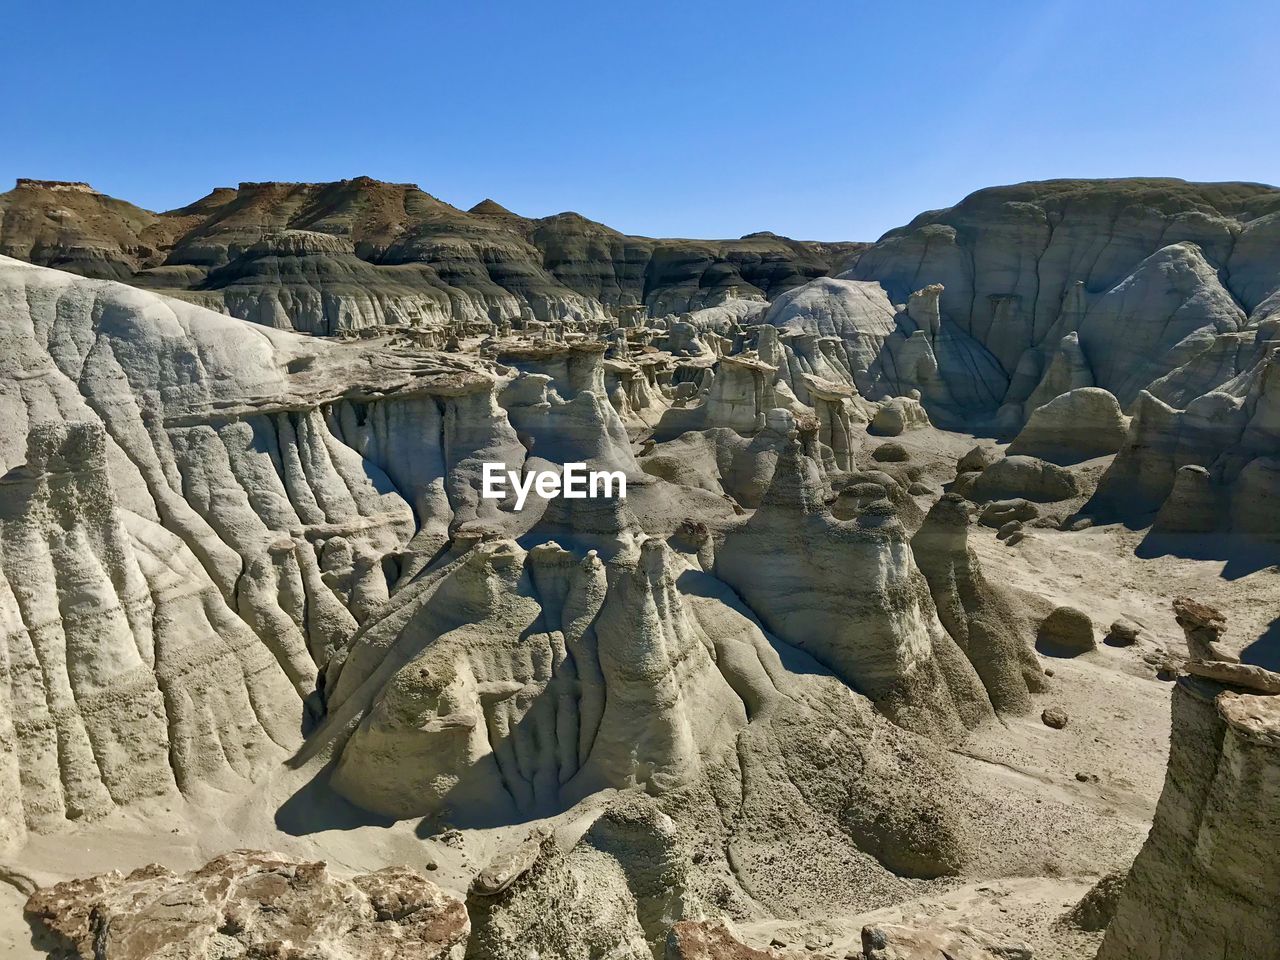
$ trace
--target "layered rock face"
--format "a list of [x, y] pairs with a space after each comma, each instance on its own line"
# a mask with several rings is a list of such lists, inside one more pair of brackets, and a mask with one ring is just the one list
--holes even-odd
[[[941, 629], [928, 585], [916, 566], [908, 537], [887, 499], [871, 505], [855, 520], [837, 521], [823, 502], [817, 467], [792, 443], [778, 461], [773, 480], [759, 510], [740, 528], [730, 532], [717, 556], [716, 573], [735, 589], [778, 636], [805, 650], [907, 727], [950, 735], [975, 724], [991, 710], [989, 698], [972, 663], [963, 654], [954, 636]], [[846, 581], [819, 574], [824, 568], [850, 571]], [[772, 564], [762, 567], [757, 558], [767, 551], [776, 558]]]
[[1273, 253], [1280, 216], [1280, 190], [1253, 184], [1193, 184], [1172, 180], [1062, 181], [983, 189], [948, 210], [925, 213], [906, 226], [890, 232], [860, 259], [850, 278], [879, 281], [896, 301], [932, 282], [943, 284], [940, 311], [991, 352], [1011, 380], [1004, 401], [1023, 403], [1051, 365], [1060, 340], [1075, 331], [1092, 381], [1129, 404], [1141, 386], [1178, 366], [1215, 335], [1241, 328], [1246, 315], [1270, 316], [1280, 280]]
[[1192, 658], [1174, 690], [1170, 756], [1167, 776], [1150, 833], [1120, 892], [1097, 960], [1162, 960], [1208, 953], [1232, 960], [1280, 953], [1280, 871], [1275, 854], [1280, 815], [1280, 674], [1239, 662], [1220, 648], [1218, 641], [1227, 628], [1224, 614], [1184, 596], [1173, 601]]
[[[233, 854], [183, 877], [154, 868], [41, 892], [31, 907], [70, 955], [141, 957], [158, 945], [218, 955], [561, 957], [766, 956], [708, 918], [803, 917], [816, 893], [857, 911], [898, 901], [983, 863], [961, 749], [1020, 725], [1047, 684], [1032, 636], [1102, 660], [1089, 614], [1059, 604], [1048, 616], [981, 569], [980, 550], [1017, 545], [1033, 526], [1068, 526], [1102, 473], [1085, 515], [1138, 517], [1164, 535], [1231, 531], [1278, 538], [1280, 408], [1266, 251], [1273, 190], [1162, 184], [1033, 185], [966, 202], [889, 235], [842, 277], [821, 276], [852, 251], [758, 235], [723, 244], [629, 238], [573, 215], [527, 221], [489, 201], [464, 214], [410, 187], [353, 181], [328, 185], [248, 184], [163, 216], [120, 208], [82, 185], [26, 184], [6, 198], [5, 249], [128, 280], [134, 287], [0, 258], [0, 849], [118, 812], [142, 815], [187, 799], [294, 794], [382, 820], [418, 820], [419, 837], [456, 824], [505, 847], [472, 880], [465, 909], [407, 871], [337, 881], [315, 865], [269, 854]], [[1224, 656], [1214, 610], [1179, 600], [1179, 622], [1195, 623], [1189, 679], [1176, 687], [1174, 764], [1151, 841], [1134, 870], [1103, 955], [1166, 960], [1236, 935], [1231, 911], [1273, 917], [1239, 879], [1254, 874], [1274, 900], [1265, 840], [1274, 808], [1272, 675]], [[1022, 955], [1023, 947], [952, 924], [868, 928], [863, 956]], [[519, 484], [573, 465], [608, 473], [619, 489], [584, 500], [531, 491], [482, 494], [491, 467]], [[1015, 442], [975, 447], [940, 494], [959, 448], [932, 425], [984, 427]], [[1188, 920], [1202, 909], [1227, 918], [1206, 934]], [[999, 537], [974, 549], [974, 514]], [[1039, 248], [1024, 225], [1051, 223]], [[515, 845], [503, 830], [540, 822]]]
[[627, 236], [571, 212], [539, 220], [517, 216], [489, 200], [464, 213], [413, 186], [359, 178], [331, 183], [243, 183], [235, 188], [220, 188], [188, 207], [158, 215], [80, 186], [26, 180], [0, 198], [0, 253], [93, 277], [114, 279], [173, 294], [260, 324], [326, 335], [384, 325], [432, 326], [473, 321], [596, 319], [628, 305], [645, 305], [658, 315], [689, 311], [739, 297], [764, 299], [816, 277], [846, 268], [865, 244], [803, 243], [761, 232], [735, 241], [657, 240]]
[[[391, 466], [406, 495], [377, 465], [337, 438], [347, 405], [358, 406], [366, 423], [436, 422], [442, 446], [449, 412], [475, 385], [492, 392], [491, 378], [470, 368], [326, 347], [130, 289], [5, 260], [0, 292], [6, 348], [0, 457], [8, 470], [0, 534], [5, 618], [3, 726], [8, 744], [3, 832], [7, 839], [196, 786], [244, 784], [293, 750], [320, 671], [387, 595], [402, 562], [410, 570], [418, 547], [432, 556], [446, 537], [448, 496], [427, 445]], [[366, 439], [372, 457], [394, 453], [394, 438]], [[454, 455], [465, 460], [468, 437], [452, 441]], [[379, 398], [401, 387], [394, 403]]]
[[1280, 368], [1276, 360], [1277, 332], [1269, 322], [1255, 330], [1259, 342], [1248, 367], [1223, 385], [1188, 402], [1184, 408], [1174, 408], [1147, 391], [1140, 395], [1126, 439], [1088, 508], [1103, 516], [1154, 518], [1156, 531], [1173, 534], [1233, 531], [1272, 541], [1280, 538], [1280, 525], [1275, 507], [1280, 500], [1280, 463], [1276, 456], [1280, 434]]
[[[0, 265], [5, 351], [0, 444], [8, 490], [0, 523], [7, 631], [0, 717], [3, 838], [8, 845], [122, 808], [145, 811], [212, 786], [239, 794], [285, 760], [360, 808], [392, 818], [491, 826], [557, 814], [615, 790], [662, 806], [612, 806], [581, 843], [550, 858], [551, 868], [491, 892], [476, 935], [486, 957], [524, 956], [521, 937], [547, 901], [606, 876], [610, 907], [594, 919], [601, 943], [658, 952], [678, 915], [645, 865], [655, 843], [671, 847], [671, 869], [701, 890], [710, 871], [726, 872], [767, 902], [790, 903], [837, 874], [874, 889], [960, 871], [970, 856], [963, 812], [945, 802], [950, 762], [937, 746], [1001, 710], [1025, 709], [1025, 677], [974, 664], [994, 649], [966, 613], [939, 618], [908, 538], [921, 516], [906, 489], [909, 464], [864, 473], [879, 503], [848, 498], [837, 521], [823, 501], [856, 480], [858, 393], [812, 380], [814, 408], [799, 402], [772, 366], [747, 356], [724, 365], [691, 405], [674, 406], [680, 365], [715, 360], [688, 329], [656, 327], [608, 361], [603, 343], [488, 338], [469, 355], [424, 350], [407, 336], [337, 343], [252, 324], [125, 286], [4, 260]], [[688, 440], [729, 457], [698, 485], [673, 483], [643, 469], [627, 433], [640, 398], [699, 425]], [[628, 493], [585, 500], [480, 496], [486, 462], [522, 475], [580, 462], [625, 478]], [[770, 850], [797, 837], [812, 838], [811, 874], [777, 875]], [[696, 868], [682, 831], [695, 821], [719, 841], [712, 865]], [[738, 562], [769, 548], [787, 558], [768, 579]], [[646, 390], [619, 394], [609, 384], [624, 374], [645, 377]], [[142, 903], [150, 875], [121, 881], [130, 903]], [[586, 919], [546, 942], [587, 943]], [[76, 912], [70, 903], [48, 910], [54, 926]], [[831, 589], [833, 563], [854, 587]]]
[[888, 234], [862, 254], [849, 271], [784, 292], [772, 305], [763, 320], [795, 335], [828, 340], [825, 355], [872, 400], [917, 391], [934, 422], [950, 427], [976, 423], [1011, 437], [1037, 409], [1067, 391], [1089, 387], [1108, 391], [1131, 413], [1143, 389], [1180, 406], [1240, 374], [1257, 327], [1279, 309], [1280, 272], [1275, 266], [1280, 190], [1249, 184], [1199, 185], [1170, 180], [1107, 181], [1053, 181], [982, 190], [947, 210], [931, 212]]

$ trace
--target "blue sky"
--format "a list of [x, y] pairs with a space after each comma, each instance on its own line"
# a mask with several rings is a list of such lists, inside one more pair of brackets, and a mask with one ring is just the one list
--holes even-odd
[[170, 209], [237, 180], [328, 180], [361, 175], [414, 183], [463, 209], [488, 196], [530, 217], [573, 209], [627, 232], [663, 236], [729, 237], [760, 229], [816, 239], [871, 239], [926, 209], [948, 205], [984, 185], [1045, 178], [1150, 175], [1280, 182], [1280, 2], [960, 2], [722, 2], [502, 0], [337, 3], [15, 2], [0, 17], [0, 190], [17, 176], [87, 180], [100, 190], [153, 209]]

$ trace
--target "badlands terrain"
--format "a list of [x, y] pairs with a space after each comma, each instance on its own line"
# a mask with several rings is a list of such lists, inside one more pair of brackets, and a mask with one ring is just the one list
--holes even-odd
[[[246, 183], [159, 215], [75, 183], [26, 180], [0, 198], [0, 951], [11, 957], [572, 960], [995, 960], [1278, 960], [1280, 950], [1280, 414], [1280, 189], [1166, 180], [1056, 181], [986, 189], [867, 243], [812, 243], [762, 233], [720, 242], [631, 237], [572, 213], [530, 220], [488, 199], [465, 213], [411, 186], [360, 179], [328, 184]], [[521, 474], [562, 471], [569, 462], [626, 476], [626, 497], [482, 497], [485, 463]]]

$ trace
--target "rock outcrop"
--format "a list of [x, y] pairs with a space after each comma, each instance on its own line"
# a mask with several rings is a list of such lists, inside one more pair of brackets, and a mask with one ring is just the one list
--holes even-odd
[[[995, 654], [987, 645], [999, 641], [969, 636], [969, 622], [948, 599], [958, 638], [941, 628], [927, 581], [915, 563], [907, 535], [888, 500], [873, 503], [855, 520], [837, 521], [823, 502], [816, 465], [793, 442], [779, 459], [770, 488], [756, 514], [726, 536], [724, 546], [717, 554], [716, 573], [742, 596], [772, 632], [809, 653], [906, 726], [953, 736], [991, 713], [991, 699], [974, 664]], [[847, 580], [836, 581], [819, 573], [833, 568], [848, 571]], [[948, 544], [949, 552], [961, 553], [961, 564], [969, 562], [962, 544]], [[755, 560], [766, 549], [774, 559], [766, 566]], [[1013, 693], [997, 695], [1003, 701]]]
[[914, 924], [878, 924], [865, 927], [861, 933], [864, 960], [968, 960], [1032, 960], [1032, 950], [1023, 943], [995, 937], [984, 931], [965, 924], [948, 924], [937, 922], [923, 922]]
[[1228, 960], [1246, 960], [1280, 953], [1280, 872], [1275, 854], [1280, 798], [1280, 696], [1258, 694], [1199, 677], [1183, 677], [1174, 688], [1169, 770], [1150, 834], [1132, 868], [1098, 956], [1100, 960], [1166, 960], [1208, 954]]
[[1026, 424], [1007, 448], [1008, 454], [1033, 456], [1061, 465], [1067, 465], [1100, 456], [1116, 453], [1125, 442], [1129, 423], [1114, 396], [1101, 388], [1083, 387], [1060, 394], [1045, 404], [1033, 410]]
[[1270, 542], [1280, 539], [1280, 522], [1275, 507], [1280, 501], [1280, 460], [1275, 456], [1280, 430], [1280, 366], [1276, 360], [1278, 332], [1266, 323], [1253, 331], [1258, 343], [1249, 366], [1230, 381], [1190, 401], [1183, 409], [1174, 408], [1147, 391], [1139, 396], [1127, 438], [1085, 510], [1094, 515], [1149, 521], [1155, 518], [1158, 531], [1170, 534], [1232, 532]]
[[36, 892], [27, 903], [27, 916], [48, 934], [60, 956], [80, 960], [151, 960], [158, 957], [329, 957], [338, 960], [443, 960], [457, 956], [469, 938], [470, 926], [465, 905], [420, 874], [404, 867], [390, 867], [344, 879], [332, 875], [324, 862], [299, 860], [273, 853], [236, 850], [183, 875], [153, 864], [124, 875], [118, 872], [58, 884]]
[[[873, 244], [845, 276], [851, 281], [879, 283], [896, 303], [929, 284], [942, 284], [939, 314], [993, 357], [1008, 379], [999, 403], [1021, 406], [1046, 377], [1057, 379], [1054, 395], [1083, 385], [1107, 388], [1127, 407], [1141, 389], [1211, 346], [1215, 338], [1272, 314], [1280, 277], [1274, 255], [1276, 213], [1280, 210], [1280, 190], [1257, 184], [1194, 184], [1176, 180], [1059, 180], [979, 190], [951, 208], [925, 213]], [[1035, 407], [1053, 398], [1041, 393]], [[1060, 347], [1075, 333], [1066, 352]]]

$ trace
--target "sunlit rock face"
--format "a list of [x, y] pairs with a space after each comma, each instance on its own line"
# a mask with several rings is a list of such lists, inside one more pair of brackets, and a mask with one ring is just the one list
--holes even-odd
[[363, 177], [329, 183], [242, 183], [233, 188], [219, 188], [187, 207], [158, 215], [99, 193], [87, 185], [24, 181], [0, 198], [0, 253], [92, 277], [118, 280], [165, 291], [252, 322], [323, 335], [351, 333], [382, 325], [437, 326], [456, 322], [598, 320], [625, 306], [642, 305], [663, 316], [750, 298], [761, 301], [791, 287], [844, 268], [866, 244], [801, 242], [764, 233], [732, 241], [659, 240], [627, 236], [571, 212], [541, 219], [522, 218], [489, 200], [463, 212], [409, 184], [386, 183]]
[[1149, 838], [1135, 862], [1100, 951], [1098, 960], [1165, 960], [1211, 950], [1216, 956], [1244, 959], [1280, 950], [1280, 876], [1274, 854], [1280, 791], [1280, 697], [1192, 676], [1181, 679], [1174, 691], [1172, 740], [1168, 775]]
[[[4, 249], [136, 286], [0, 259], [0, 842], [3, 877], [31, 887], [11, 861], [135, 824], [209, 814], [284, 854], [229, 854], [193, 871], [99, 877], [31, 902], [42, 923], [81, 953], [128, 956], [145, 928], [198, 950], [470, 957], [728, 955], [953, 950], [1024, 955], [1005, 922], [992, 936], [949, 922], [847, 924], [868, 911], [959, 892], [973, 879], [1044, 879], [1053, 901], [1095, 863], [1043, 834], [1053, 817], [1110, 871], [1134, 851], [1157, 777], [1137, 762], [1121, 816], [1073, 823], [1075, 798], [1116, 801], [1082, 761], [1119, 749], [1093, 729], [1099, 670], [1116, 707], [1148, 719], [1174, 688], [1173, 754], [1166, 795], [1108, 934], [1103, 956], [1165, 960], [1235, 935], [1266, 946], [1269, 746], [1275, 676], [1227, 649], [1216, 609], [1180, 596], [1192, 677], [1168, 688], [1181, 648], [1143, 608], [1135, 549], [1212, 541], [1243, 553], [1280, 538], [1274, 243], [1273, 190], [1154, 182], [1051, 183], [987, 191], [890, 234], [865, 252], [762, 235], [718, 242], [630, 239], [574, 215], [528, 221], [489, 201], [464, 214], [408, 186], [366, 182], [240, 185], [173, 214], [146, 214], [76, 185], [27, 184], [4, 198]], [[333, 876], [300, 855], [329, 844], [347, 859], [420, 849], [464, 904], [406, 874]], [[1120, 572], [1087, 602], [1068, 593], [1102, 543]], [[616, 478], [602, 495], [566, 498], [559, 482], [580, 468]], [[1079, 634], [1070, 664], [1042, 660], [1031, 644], [1069, 631]], [[292, 917], [324, 935], [286, 947], [274, 933]], [[171, 926], [173, 901], [196, 897], [188, 925]], [[1093, 625], [1115, 620], [1105, 645]]]

